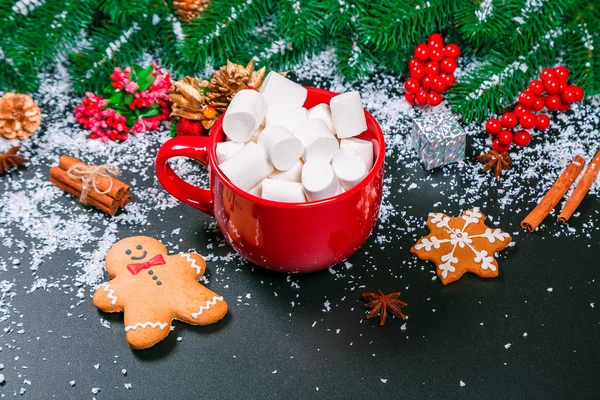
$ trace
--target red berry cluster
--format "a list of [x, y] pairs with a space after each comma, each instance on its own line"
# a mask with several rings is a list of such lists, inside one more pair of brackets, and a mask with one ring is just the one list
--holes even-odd
[[460, 54], [460, 48], [455, 44], [449, 44], [444, 47], [444, 39], [442, 35], [438, 33], [434, 33], [429, 36], [427, 44], [423, 43], [419, 44], [415, 49], [414, 56], [409, 62], [409, 69], [410, 77], [404, 84], [405, 93], [404, 94], [406, 101], [412, 104], [436, 106], [440, 104], [442, 100], [441, 94], [451, 86], [455, 81], [454, 72], [457, 66], [456, 60]]
[[[529, 82], [528, 89], [519, 93], [518, 102], [513, 112], [506, 112], [499, 119], [491, 118], [485, 123], [485, 128], [488, 133], [496, 136], [492, 143], [492, 148], [497, 151], [502, 152], [508, 151], [512, 143], [522, 147], [527, 146], [532, 139], [528, 129], [546, 130], [550, 124], [550, 118], [544, 114], [533, 114], [545, 108], [548, 110], [565, 112], [569, 109], [570, 103], [579, 102], [583, 99], [584, 93], [581, 88], [567, 83], [569, 75], [568, 69], [562, 65], [553, 69], [549, 68], [544, 69], [540, 75], [541, 80], [536, 79]], [[519, 122], [522, 129], [513, 134], [510, 130], [516, 127]]]

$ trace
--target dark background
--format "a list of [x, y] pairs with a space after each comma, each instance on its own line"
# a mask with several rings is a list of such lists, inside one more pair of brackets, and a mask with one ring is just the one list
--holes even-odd
[[[588, 219], [572, 219], [570, 234], [549, 217], [539, 231], [527, 234], [518, 224], [535, 202], [530, 198], [514, 198], [511, 207], [499, 206], [496, 191], [503, 186], [490, 178], [486, 181], [492, 188], [474, 188], [467, 175], [479, 168], [470, 162], [425, 173], [416, 163], [415, 158], [390, 148], [386, 162], [386, 185], [390, 191], [384, 203], [393, 208], [360, 250], [345, 263], [321, 272], [305, 275], [284, 275], [260, 269], [228, 255], [232, 252], [210, 218], [183, 204], [161, 212], [153, 223], [145, 226], [121, 225], [118, 238], [140, 234], [159, 237], [181, 227], [178, 237], [167, 237], [168, 249], [176, 242], [181, 251], [197, 248], [199, 253], [225, 257], [208, 261], [208, 287], [226, 298], [230, 311], [222, 321], [208, 327], [193, 327], [174, 321], [175, 330], [162, 342], [147, 351], [131, 351], [125, 340], [121, 314], [107, 315], [96, 311], [87, 292], [82, 302], [75, 295], [78, 288], [66, 277], [63, 286], [15, 296], [11, 304], [19, 313], [0, 334], [0, 360], [7, 383], [0, 387], [0, 396], [18, 396], [20, 386], [28, 389], [22, 398], [48, 398], [69, 399], [92, 398], [91, 388], [101, 388], [96, 399], [299, 398], [464, 398], [597, 399], [600, 395], [600, 318], [598, 229], [579, 235]], [[435, 278], [433, 264], [415, 259], [408, 250], [418, 238], [428, 233], [425, 224], [427, 213], [436, 210], [455, 216], [476, 205], [502, 229], [512, 234], [516, 245], [499, 253], [500, 277], [486, 280], [469, 274], [445, 287]], [[385, 292], [402, 291], [407, 321], [390, 318], [382, 328], [376, 319], [367, 320], [361, 293], [380, 288]], [[72, 252], [58, 252], [43, 266], [48, 271], [74, 276]], [[31, 277], [21, 268], [8, 268], [0, 277], [17, 281], [21, 293], [31, 285]], [[587, 196], [578, 211], [583, 215], [595, 214], [600, 204], [596, 196]], [[138, 182], [135, 190], [157, 184], [154, 179]], [[100, 326], [99, 317], [111, 322], [111, 330]], [[22, 335], [15, 334], [20, 320], [27, 329]], [[75, 212], [94, 212], [74, 203]], [[406, 190], [411, 181], [420, 182], [416, 190]], [[32, 169], [22, 171], [24, 180], [36, 172]], [[73, 205], [71, 197], [63, 196], [59, 202]], [[467, 153], [471, 158], [476, 151], [470, 143]], [[21, 384], [24, 375], [32, 384]], [[536, 178], [522, 185], [536, 185]], [[124, 181], [134, 177], [125, 172]]]

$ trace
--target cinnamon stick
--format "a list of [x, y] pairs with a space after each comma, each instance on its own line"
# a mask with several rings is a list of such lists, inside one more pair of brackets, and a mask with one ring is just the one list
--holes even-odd
[[[112, 180], [113, 185], [111, 189], [107, 194], [116, 200], [120, 200], [124, 197], [128, 195], [130, 190], [130, 186], [123, 182], [122, 182], [115, 178], [110, 178], [99, 176], [97, 179], [97, 186], [100, 191], [106, 191], [110, 186], [110, 181]], [[83, 162], [73, 157], [62, 155], [59, 160], [59, 166], [61, 170], [68, 171], [72, 167], [76, 165], [88, 165]]]
[[[62, 169], [58, 167], [50, 167], [50, 177], [60, 182], [64, 185], [71, 187], [77, 194], [78, 199], [81, 195], [83, 185], [82, 181], [69, 178], [66, 172]], [[87, 196], [88, 199], [94, 199], [97, 202], [102, 204], [111, 209], [112, 209], [114, 203], [119, 203], [114, 199], [107, 194], [101, 194], [92, 189], [88, 191]], [[89, 204], [89, 200], [85, 200], [88, 202]]]
[[[99, 202], [93, 198], [89, 197], [88, 200], [88, 204], [114, 217], [118, 209], [118, 204], [115, 200], [112, 205], [113, 206], [108, 206]], [[80, 192], [58, 180], [51, 175], [50, 180], [51, 182], [62, 190], [76, 197], [80, 197]]]
[[558, 222], [565, 223], [570, 218], [580, 204], [594, 182], [600, 170], [600, 149], [591, 161], [575, 189], [567, 201], [558, 217]]
[[119, 201], [119, 208], [123, 208], [132, 201], [132, 196], [133, 195], [129, 194]]
[[585, 161], [582, 157], [577, 155], [565, 170], [561, 174], [539, 203], [521, 223], [521, 227], [528, 230], [529, 232], [533, 232], [557, 204], [569, 189], [583, 169]]

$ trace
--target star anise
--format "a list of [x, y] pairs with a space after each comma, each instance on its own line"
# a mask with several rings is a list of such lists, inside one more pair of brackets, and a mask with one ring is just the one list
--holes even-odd
[[0, 153], [0, 175], [4, 174], [10, 170], [19, 166], [29, 161], [28, 159], [23, 157], [16, 154], [20, 148], [20, 146], [16, 146], [11, 148], [4, 154]]
[[493, 168], [496, 179], [500, 177], [502, 170], [507, 170], [511, 169], [512, 161], [509, 156], [507, 151], [501, 153], [495, 150], [492, 150], [487, 153], [477, 156], [476, 159], [480, 162], [486, 165], [482, 168], [482, 172], [487, 172]]
[[363, 293], [362, 298], [369, 302], [364, 305], [372, 310], [367, 314], [367, 319], [375, 317], [379, 314], [380, 316], [380, 326], [384, 325], [387, 315], [388, 309], [395, 317], [405, 319], [406, 315], [400, 310], [408, 305], [399, 299], [401, 292], [395, 292], [385, 295], [379, 288], [377, 293]]

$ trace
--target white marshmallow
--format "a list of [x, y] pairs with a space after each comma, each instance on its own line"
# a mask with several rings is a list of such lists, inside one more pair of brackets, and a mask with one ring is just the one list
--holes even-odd
[[321, 103], [311, 108], [308, 112], [308, 118], [320, 119], [324, 121], [331, 132], [332, 131], [335, 135], [335, 129], [332, 118], [331, 113], [330, 106], [324, 103]]
[[266, 100], [269, 106], [274, 105], [280, 105], [284, 104], [298, 107], [302, 107], [307, 97], [307, 89], [296, 83], [286, 78], [275, 71], [271, 71], [264, 80], [261, 87], [260, 92]]
[[262, 181], [248, 191], [248, 193], [258, 197], [262, 197], [262, 183], [265, 181]]
[[368, 171], [365, 163], [361, 156], [352, 148], [346, 147], [337, 151], [332, 160], [332, 166], [336, 176], [340, 184], [345, 190], [349, 190], [357, 184], [367, 175]]
[[305, 149], [303, 156], [304, 161], [307, 161], [318, 158], [328, 162], [330, 161], [335, 153], [339, 148], [339, 142], [328, 128], [323, 120], [309, 118], [298, 126], [294, 131], [294, 135], [301, 140], [304, 145]]
[[361, 157], [365, 162], [368, 172], [372, 169], [374, 161], [373, 143], [370, 141], [354, 138], [348, 138], [346, 139], [342, 139], [340, 144], [340, 148], [344, 148], [348, 147], [354, 149]]
[[218, 165], [222, 163], [232, 156], [244, 147], [244, 143], [233, 142], [232, 140], [227, 142], [221, 142], [217, 143], [216, 148], [216, 154]]
[[265, 179], [262, 183], [262, 198], [275, 201], [296, 203], [297, 202], [305, 202], [306, 198], [304, 192], [302, 183], [281, 180]]
[[249, 140], [254, 132], [263, 122], [266, 114], [267, 104], [263, 96], [255, 90], [241, 90], [235, 96], [231, 102], [225, 114], [222, 125], [225, 133], [232, 141], [239, 142], [245, 142]]
[[269, 177], [270, 179], [291, 181], [294, 182], [301, 182], [302, 168], [304, 164], [302, 160], [298, 160], [291, 168], [286, 171], [281, 171], [275, 170]]
[[231, 181], [235, 185], [247, 192], [253, 188], [274, 171], [274, 167], [270, 164], [263, 146], [257, 144], [250, 141], [239, 151], [219, 166], [222, 171]]
[[264, 128], [258, 139], [258, 144], [264, 146], [266, 153], [274, 167], [281, 171], [285, 171], [294, 166], [304, 152], [304, 146], [302, 142], [283, 126], [275, 125]]
[[345, 192], [345, 188], [344, 190], [343, 188], [339, 183], [338, 181], [338, 185], [335, 193], [336, 196]]
[[332, 117], [338, 139], [356, 136], [367, 130], [367, 124], [360, 94], [356, 91], [352, 91], [333, 97], [330, 102], [330, 106]]
[[309, 201], [321, 200], [335, 195], [338, 186], [338, 182], [336, 178], [332, 167], [327, 161], [320, 159], [313, 159], [305, 163], [302, 170], [302, 183], [306, 196]]
[[261, 125], [253, 132], [249, 140], [249, 142], [252, 142], [257, 143], [260, 135], [264, 129], [264, 126]]
[[279, 125], [283, 126], [292, 132], [297, 126], [308, 118], [308, 113], [305, 108], [286, 105], [273, 105], [268, 108], [266, 114], [266, 126]]

